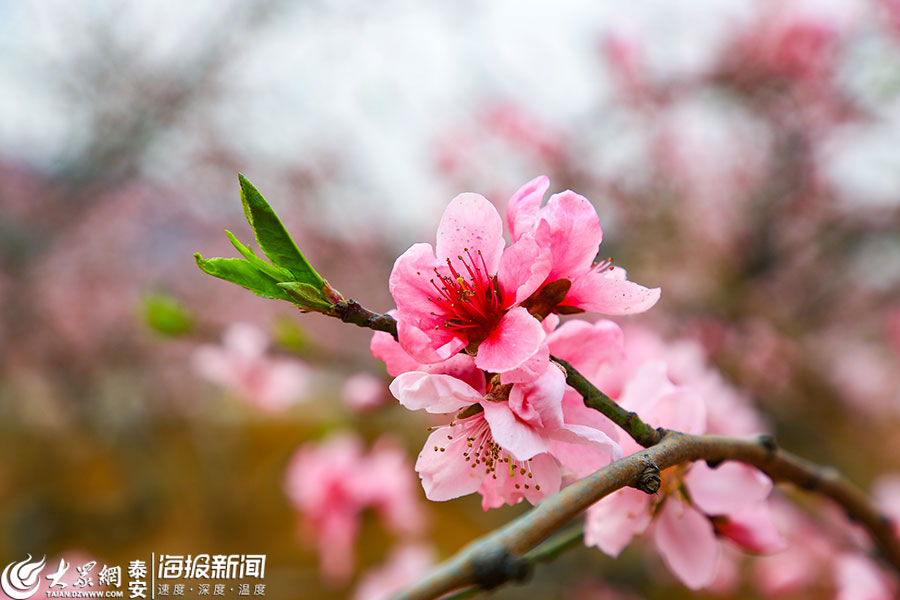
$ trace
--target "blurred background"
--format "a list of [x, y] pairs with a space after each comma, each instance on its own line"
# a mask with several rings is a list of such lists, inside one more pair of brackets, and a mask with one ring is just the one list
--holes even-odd
[[[767, 426], [789, 450], [838, 467], [866, 489], [900, 466], [900, 125], [900, 3], [895, 0], [797, 1], [709, 0], [545, 3], [502, 1], [490, 3], [214, 1], [5, 1], [0, 1], [0, 460], [0, 565], [32, 555], [93, 557], [101, 564], [123, 564], [156, 554], [267, 554], [266, 595], [271, 598], [351, 598], [368, 573], [404, 544], [417, 543], [415, 557], [445, 558], [471, 539], [524, 511], [523, 505], [483, 513], [477, 496], [439, 504], [427, 502], [411, 468], [430, 423], [389, 400], [385, 368], [368, 353], [370, 334], [253, 294], [200, 273], [191, 255], [235, 256], [222, 230], [252, 240], [238, 201], [237, 171], [244, 173], [272, 203], [316, 269], [344, 294], [379, 312], [393, 308], [386, 281], [394, 259], [415, 241], [431, 241], [445, 204], [462, 190], [483, 193], [503, 211], [510, 193], [540, 173], [551, 177], [551, 192], [572, 188], [595, 202], [605, 232], [602, 249], [642, 285], [663, 288], [662, 301], [648, 313], [625, 320], [702, 349], [711, 365], [759, 409]], [[354, 530], [337, 560], [356, 559], [323, 576], [320, 519], [303, 491], [320, 485], [290, 469], [299, 447], [312, 452], [341, 443], [346, 466], [386, 453], [420, 525], [397, 524], [374, 499], [341, 523]], [[639, 543], [617, 561], [584, 547], [537, 571], [528, 593], [541, 598], [762, 598], [753, 564], [739, 563], [731, 581], [705, 593], [684, 590]], [[827, 598], [833, 583], [823, 579], [781, 592], [792, 598]]]

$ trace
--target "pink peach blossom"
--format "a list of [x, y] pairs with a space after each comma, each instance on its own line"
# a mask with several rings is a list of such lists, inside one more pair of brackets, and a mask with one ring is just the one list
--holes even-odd
[[364, 454], [359, 438], [344, 433], [320, 443], [309, 443], [300, 447], [292, 458], [285, 477], [285, 490], [292, 503], [301, 513], [305, 530], [314, 540], [320, 555], [320, 569], [326, 580], [336, 583], [344, 581], [352, 574], [354, 562], [354, 544], [359, 532], [362, 511], [367, 508], [375, 508], [389, 530], [400, 535], [414, 535], [421, 532], [424, 522], [409, 464], [404, 453], [388, 441], [379, 440], [369, 454]]
[[341, 396], [345, 405], [356, 411], [367, 411], [384, 405], [387, 398], [385, 381], [369, 373], [357, 373], [348, 378], [344, 383], [341, 389]]
[[507, 211], [507, 219], [514, 242], [535, 239], [543, 255], [550, 259], [550, 269], [539, 285], [563, 279], [570, 281], [572, 285], [558, 309], [578, 309], [612, 315], [632, 314], [645, 311], [656, 303], [660, 294], [660, 289], [648, 289], [625, 279], [625, 270], [614, 268], [609, 261], [594, 262], [603, 235], [596, 210], [587, 199], [571, 191], [566, 191], [552, 196], [545, 207], [541, 207], [544, 195], [550, 186], [547, 176], [539, 176], [521, 187], [510, 199]]
[[781, 534], [787, 541], [787, 545], [781, 552], [757, 558], [754, 565], [755, 576], [754, 580], [761, 591], [770, 596], [787, 595], [807, 587], [820, 580], [837, 555], [836, 549], [821, 527], [795, 506], [784, 499], [777, 498], [770, 502], [775, 524]]
[[[616, 556], [628, 545], [634, 536], [647, 532], [669, 569], [689, 588], [698, 589], [710, 585], [716, 576], [721, 549], [712, 517], [731, 519], [763, 528], [758, 535], [732, 528], [731, 540], [749, 545], [755, 550], [773, 551], [781, 540], [765, 520], [764, 504], [772, 488], [771, 481], [753, 468], [737, 463], [726, 463], [713, 470], [703, 462], [671, 468], [662, 473], [662, 484], [658, 495], [652, 496], [631, 488], [621, 489], [588, 508], [585, 529], [585, 545], [596, 546], [609, 555]], [[677, 386], [668, 378], [666, 362], [650, 361], [641, 366], [626, 383], [618, 400], [623, 407], [635, 412], [650, 424], [689, 433], [703, 433], [706, 429], [706, 401], [689, 386]], [[629, 453], [640, 449], [632, 439], [622, 439], [622, 449]]]
[[435, 550], [429, 546], [419, 543], [410, 543], [393, 549], [384, 564], [369, 570], [363, 574], [352, 596], [353, 600], [387, 600], [408, 586], [412, 584], [430, 568], [435, 563]]
[[271, 412], [281, 410], [305, 396], [311, 377], [310, 370], [297, 360], [267, 357], [265, 353], [268, 342], [267, 336], [261, 329], [246, 323], [234, 323], [224, 331], [222, 346], [202, 345], [194, 352], [193, 363], [196, 371], [210, 381], [238, 393], [260, 409]]
[[390, 278], [390, 291], [396, 303], [399, 341], [404, 350], [420, 363], [436, 363], [447, 359], [466, 347], [476, 354], [476, 365], [483, 370], [498, 373], [519, 367], [537, 351], [545, 336], [539, 322], [520, 305], [546, 278], [550, 265], [531, 236], [523, 236], [513, 245], [505, 249], [502, 221], [494, 206], [478, 194], [461, 194], [450, 203], [439, 224], [436, 247], [423, 243], [415, 244], [396, 260]]
[[[477, 389], [484, 391], [485, 387], [484, 372], [476, 368], [474, 358], [468, 354], [462, 353], [455, 354], [446, 360], [441, 362], [428, 364], [419, 362], [407, 353], [403, 348], [390, 334], [383, 332], [374, 332], [370, 345], [370, 350], [373, 355], [384, 362], [389, 375], [395, 377], [410, 371], [420, 371], [437, 374], [450, 375], [467, 383]], [[396, 311], [388, 311], [393, 315]]]
[[553, 443], [582, 445], [602, 454], [606, 463], [621, 456], [618, 446], [606, 432], [566, 420], [562, 404], [566, 378], [560, 368], [550, 367], [536, 380], [527, 384], [512, 384], [507, 399], [491, 397], [492, 387], [487, 395], [453, 376], [412, 371], [399, 375], [390, 386], [391, 391], [406, 408], [438, 414], [458, 414], [449, 425], [436, 428], [431, 434], [416, 464], [427, 498], [437, 501], [447, 500], [479, 491], [482, 495], [485, 510], [505, 503], [514, 504], [526, 499], [533, 504], [558, 490], [567, 467], [554, 456]]
[[888, 600], [896, 598], [896, 584], [870, 559], [860, 553], [846, 553], [839, 556], [836, 561], [834, 573], [837, 591], [835, 600]]

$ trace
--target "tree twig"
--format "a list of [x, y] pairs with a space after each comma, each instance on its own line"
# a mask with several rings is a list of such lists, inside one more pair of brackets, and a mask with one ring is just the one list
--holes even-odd
[[[544, 539], [598, 500], [619, 489], [637, 484], [650, 461], [662, 470], [682, 463], [705, 460], [713, 464], [731, 460], [753, 465], [777, 482], [790, 482], [804, 489], [830, 498], [839, 504], [851, 519], [866, 527], [887, 562], [900, 573], [900, 542], [894, 535], [889, 521], [872, 505], [861, 491], [836, 471], [818, 466], [781, 449], [767, 435], [753, 440], [711, 435], [691, 435], [665, 430], [659, 443], [613, 463], [546, 499], [521, 517], [469, 544], [456, 555], [438, 566], [410, 588], [397, 596], [397, 600], [428, 600], [467, 586], [495, 587], [505, 565], [514, 563]], [[484, 578], [485, 572], [496, 577]], [[501, 573], [491, 570], [494, 565]]]
[[649, 447], [659, 442], [662, 437], [662, 431], [655, 429], [646, 423], [635, 413], [625, 409], [596, 387], [566, 361], [556, 357], [550, 358], [564, 368], [566, 372], [566, 383], [580, 393], [584, 399], [585, 405], [602, 413], [630, 435], [637, 443], [644, 447]]

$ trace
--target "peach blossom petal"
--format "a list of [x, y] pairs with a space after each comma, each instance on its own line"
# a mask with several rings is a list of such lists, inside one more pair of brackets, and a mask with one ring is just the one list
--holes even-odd
[[422, 243], [416, 243], [400, 256], [396, 260], [389, 278], [389, 290], [397, 305], [399, 314], [414, 322], [424, 319], [426, 323], [433, 323], [434, 319], [430, 314], [435, 311], [435, 304], [427, 299], [437, 293], [430, 281], [435, 278], [433, 270], [439, 263], [430, 244]]
[[466, 256], [466, 249], [474, 256], [480, 250], [489, 274], [495, 274], [499, 267], [501, 255], [505, 246], [502, 220], [495, 207], [481, 195], [472, 193], [465, 193], [457, 196], [448, 206], [443, 215], [438, 228], [435, 252], [442, 265], [447, 257], [454, 261], [460, 256]]
[[526, 383], [536, 379], [545, 373], [549, 365], [550, 353], [549, 347], [545, 344], [541, 344], [537, 352], [518, 368], [502, 372], [500, 381], [504, 384], [515, 383]]
[[602, 232], [598, 216], [594, 207], [586, 198], [569, 190], [552, 196], [548, 203], [540, 212], [540, 219], [550, 225], [538, 239], [542, 244], [549, 248], [552, 256], [553, 267], [549, 277], [550, 281], [563, 278], [571, 280], [589, 269], [602, 240]]
[[[418, 458], [415, 469], [419, 473], [427, 499], [434, 501], [444, 501], [470, 494], [478, 490], [485, 475], [481, 471], [471, 468], [470, 463], [463, 461], [463, 453], [467, 449], [465, 436], [454, 428], [446, 426], [437, 429], [430, 435]], [[452, 435], [453, 439], [448, 441], [448, 437]]]
[[464, 382], [451, 376], [427, 373], [419, 371], [413, 371], [399, 375], [390, 385], [390, 391], [400, 402], [403, 406], [411, 410], [418, 410], [423, 409], [430, 413], [437, 414], [447, 414], [456, 412], [483, 399], [480, 393]]
[[418, 370], [420, 363], [411, 357], [389, 333], [375, 331], [370, 344], [370, 350], [373, 355], [385, 363], [389, 376], [395, 377], [403, 373], [410, 371]]
[[535, 178], [524, 185], [510, 198], [507, 209], [507, 221], [513, 241], [518, 240], [526, 233], [533, 232], [543, 198], [549, 187], [549, 178], [543, 175]]
[[641, 313], [655, 305], [660, 296], [660, 288], [649, 289], [630, 281], [607, 276], [603, 272], [590, 271], [574, 280], [565, 300], [561, 305], [576, 307], [588, 311], [611, 315], [620, 315]]
[[398, 338], [402, 348], [418, 362], [427, 364], [440, 362], [446, 360], [457, 353], [465, 347], [466, 342], [443, 328], [437, 329], [430, 327], [424, 332], [420, 327], [401, 316], [397, 321], [398, 333]]
[[572, 320], [565, 323], [547, 337], [547, 343], [550, 347], [551, 354], [571, 363], [574, 368], [590, 379], [602, 369], [610, 366], [623, 358], [623, 332], [618, 325], [608, 320], [600, 320], [593, 324], [580, 320]]
[[538, 245], [530, 234], [526, 234], [514, 244], [506, 249], [502, 255], [497, 276], [504, 304], [508, 306], [517, 305], [525, 300], [545, 282], [550, 271], [551, 264], [548, 256], [544, 255]]
[[653, 533], [655, 544], [668, 567], [686, 586], [693, 590], [703, 588], [711, 583], [716, 573], [721, 550], [709, 519], [674, 495], [670, 495], [666, 500], [655, 521]]
[[538, 454], [548, 450], [547, 441], [539, 432], [539, 430], [518, 419], [506, 402], [487, 402], [482, 402], [485, 418], [489, 424], [494, 441], [511, 455], [515, 460], [526, 461]]
[[525, 308], [517, 307], [506, 313], [488, 338], [479, 345], [476, 361], [476, 366], [485, 371], [496, 373], [500, 373], [520, 367], [539, 350], [540, 346], [544, 339], [545, 334], [539, 321], [529, 314]]
[[623, 488], [598, 501], [587, 510], [584, 531], [584, 543], [588, 546], [595, 546], [611, 557], [617, 557], [631, 541], [633, 537], [644, 532], [650, 523], [652, 517], [649, 510], [650, 496], [633, 488]]
[[563, 420], [562, 399], [566, 388], [565, 375], [559, 367], [552, 366], [545, 369], [543, 374], [532, 382], [524, 384], [517, 384], [512, 387], [509, 397], [509, 406], [512, 411], [523, 420], [528, 420], [525, 415], [534, 415], [535, 419], [534, 426], [552, 430], [558, 429], [563, 426]]
[[695, 505], [709, 515], [724, 515], [743, 510], [763, 502], [769, 495], [772, 489], [772, 481], [757, 469], [737, 462], [725, 462], [714, 470], [701, 461], [693, 465], [683, 479], [688, 488], [691, 499]]

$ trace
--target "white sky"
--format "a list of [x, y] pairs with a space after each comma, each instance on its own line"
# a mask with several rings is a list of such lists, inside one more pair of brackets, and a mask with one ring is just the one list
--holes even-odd
[[[612, 26], [627, 28], [648, 39], [648, 57], [654, 71], [675, 76], [702, 69], [735, 20], [748, 19], [753, 0], [659, 0], [573, 1], [566, 4], [516, 1], [432, 3], [396, 0], [374, 3], [359, 0], [285, 2], [274, 19], [244, 35], [241, 20], [221, 11], [222, 1], [141, 0], [112, 2], [103, 0], [17, 2], [0, 0], [0, 154], [41, 165], [52, 165], [65, 158], [87, 129], [85, 106], [71, 105], [59, 80], [75, 54], [97, 42], [92, 25], [101, 24], [121, 45], [135, 47], [138, 62], [161, 72], [191, 56], [207, 37], [230, 27], [230, 62], [221, 70], [215, 102], [201, 102], [187, 120], [231, 143], [246, 160], [248, 174], [265, 165], [302, 164], [321, 155], [322, 148], [339, 155], [342, 168], [327, 192], [346, 219], [346, 202], [362, 204], [359, 220], [377, 218], [370, 206], [413, 228], [431, 219], [435, 209], [460, 190], [445, 189], [434, 181], [431, 150], [434, 139], [492, 98], [509, 98], [562, 129], [570, 128], [584, 115], [603, 106], [610, 92], [597, 51], [600, 34]], [[883, 127], [847, 132], [828, 159], [837, 184], [872, 202], [895, 202], [900, 192], [900, 110]], [[149, 177], [188, 177], [193, 155], [203, 151], [205, 143], [193, 127], [179, 127], [153, 145], [143, 169]], [[529, 179], [538, 173], [518, 171], [521, 166], [497, 164], [496, 175], [504, 187]], [[898, 53], [896, 46], [864, 50], [867, 66], [885, 54]], [[115, 85], [117, 65], [110, 65], [110, 85]], [[606, 167], [616, 169], [617, 156], [608, 156]], [[829, 2], [844, 11], [852, 2]], [[622, 139], [625, 154], [630, 141]]]

